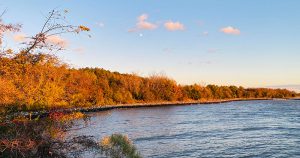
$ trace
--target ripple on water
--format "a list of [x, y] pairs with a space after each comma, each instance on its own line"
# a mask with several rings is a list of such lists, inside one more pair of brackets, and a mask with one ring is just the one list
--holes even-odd
[[103, 112], [92, 114], [90, 125], [80, 130], [72, 131], [72, 134], [81, 135], [81, 134], [92, 135], [99, 139], [104, 136], [114, 133], [120, 133], [127, 134], [134, 142], [141, 153], [146, 157], [182, 157], [180, 158], [189, 157], [300, 157], [300, 101], [243, 101], [220, 104], [160, 107], [129, 109], [114, 110], [107, 112]]

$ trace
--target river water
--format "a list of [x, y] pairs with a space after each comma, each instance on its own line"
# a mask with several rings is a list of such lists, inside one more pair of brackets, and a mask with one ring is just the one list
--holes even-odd
[[218, 104], [198, 105], [167, 106], [161, 107], [123, 109], [118, 109], [90, 114], [91, 118], [90, 123], [84, 128], [71, 132], [77, 135], [92, 135], [97, 139], [115, 133], [127, 134], [137, 147], [141, 154], [145, 157], [163, 157], [167, 158], [174, 157], [300, 157], [300, 100], [270, 100], [268, 101], [241, 101]]

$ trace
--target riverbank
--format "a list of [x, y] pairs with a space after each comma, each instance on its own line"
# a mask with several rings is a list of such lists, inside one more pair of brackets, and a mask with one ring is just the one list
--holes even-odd
[[[300, 98], [237, 98], [235, 99], [212, 100], [208, 100], [192, 101], [187, 101], [167, 102], [163, 102], [143, 103], [123, 104], [111, 105], [105, 105], [88, 107], [76, 108], [56, 109], [55, 112], [63, 112], [67, 113], [74, 112], [79, 112], [86, 113], [104, 111], [116, 109], [136, 108], [149, 107], [173, 106], [178, 106], [200, 104], [218, 104], [237, 101], [243, 101], [264, 100], [300, 100]], [[30, 112], [26, 111], [20, 112], [13, 114], [16, 116], [22, 116], [30, 118], [43, 117], [47, 117], [49, 113], [54, 110], [50, 110], [48, 111], [34, 111]]]

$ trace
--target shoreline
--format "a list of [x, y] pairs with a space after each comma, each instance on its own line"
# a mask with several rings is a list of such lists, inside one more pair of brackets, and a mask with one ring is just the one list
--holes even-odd
[[157, 107], [176, 106], [182, 106], [186, 105], [186, 106], [190, 105], [203, 104], [218, 104], [230, 102], [239, 101], [243, 101], [262, 100], [274, 100], [271, 98], [258, 98], [254, 99], [232, 99], [216, 100], [198, 101], [185, 101], [169, 102], [165, 102], [141, 103], [123, 104], [111, 105], [95, 107], [82, 108], [78, 111], [86, 113], [92, 112], [105, 111], [115, 109], [121, 109], [134, 108], [153, 107]]
[[91, 107], [73, 108], [67, 108], [54, 110], [36, 111], [24, 111], [18, 112], [13, 115], [17, 116], [21, 116], [19, 115], [33, 119], [39, 117], [47, 117], [51, 111], [62, 112], [68, 112], [66, 113], [75, 112], [90, 113], [95, 112], [106, 111], [116, 109], [124, 109], [135, 108], [152, 107], [156, 107], [177, 106], [182, 106], [186, 105], [186, 106], [198, 104], [218, 104], [232, 102], [245, 101], [266, 100], [300, 100], [300, 98], [239, 98], [235, 99], [211, 100], [189, 101], [185, 101], [167, 102], [139, 103], [125, 104], [107, 105], [95, 106]]

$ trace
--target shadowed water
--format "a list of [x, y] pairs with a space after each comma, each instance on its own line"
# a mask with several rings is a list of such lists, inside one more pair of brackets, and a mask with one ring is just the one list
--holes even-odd
[[246, 101], [225, 103], [221, 104], [201, 105], [174, 106], [128, 109], [119, 109], [91, 114], [91, 123], [85, 128], [79, 130], [73, 131], [76, 135], [92, 135], [99, 139], [104, 136], [114, 133], [118, 133], [127, 134], [132, 140], [144, 157], [248, 157], [300, 157], [300, 101], [292, 100], [287, 101]]

